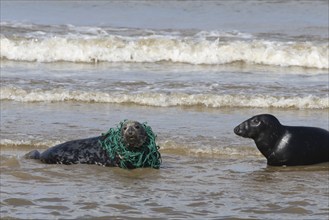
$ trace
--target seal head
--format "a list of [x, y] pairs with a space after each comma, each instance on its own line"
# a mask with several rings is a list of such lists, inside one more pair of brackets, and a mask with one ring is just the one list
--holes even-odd
[[136, 121], [128, 121], [124, 122], [121, 129], [121, 133], [124, 144], [129, 148], [140, 148], [144, 144], [147, 139], [147, 134], [143, 125]]
[[265, 135], [263, 134], [276, 133], [281, 133], [281, 125], [277, 118], [272, 115], [267, 114], [263, 114], [261, 115], [257, 115], [241, 123], [241, 124], [234, 128], [234, 133], [240, 136], [248, 138], [257, 139], [261, 138]]
[[277, 141], [284, 132], [280, 123], [277, 118], [272, 115], [267, 114], [258, 115], [254, 116], [247, 120], [243, 122], [234, 128], [234, 134], [247, 138], [252, 138], [255, 142], [258, 148], [263, 155], [267, 158], [272, 154], [274, 146]]

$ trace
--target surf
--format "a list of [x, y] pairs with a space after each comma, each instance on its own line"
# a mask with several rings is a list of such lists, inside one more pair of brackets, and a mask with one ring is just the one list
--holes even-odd
[[132, 104], [159, 107], [170, 107], [177, 106], [194, 107], [201, 106], [211, 108], [233, 107], [246, 108], [279, 108], [286, 109], [290, 108], [295, 109], [329, 109], [329, 96], [323, 97], [313, 95], [309, 95], [298, 97], [289, 96], [285, 97], [272, 95], [252, 94], [224, 94], [202, 93], [196, 93], [192, 94], [181, 92], [163, 93], [165, 92], [143, 92], [135, 93], [113, 92], [87, 91], [79, 90], [57, 89], [35, 89], [29, 90], [16, 87], [7, 86], [0, 89], [1, 95], [1, 101], [34, 102], [66, 102], [99, 103]]
[[184, 63], [195, 65], [220, 65], [238, 62], [262, 65], [288, 67], [292, 66], [309, 68], [328, 69], [329, 65], [328, 57], [329, 45], [327, 41], [319, 39], [315, 40], [311, 38], [302, 40], [294, 39], [275, 38], [271, 36], [264, 38], [237, 31], [226, 32], [217, 30], [209, 31], [165, 30], [130, 29], [124, 28], [94, 27], [58, 26], [43, 27], [38, 25], [32, 26], [2, 23], [4, 30], [0, 37], [1, 49], [1, 60], [7, 60], [51, 63], [56, 62], [93, 63], [105, 62], [116, 63], [152, 63], [161, 62]]

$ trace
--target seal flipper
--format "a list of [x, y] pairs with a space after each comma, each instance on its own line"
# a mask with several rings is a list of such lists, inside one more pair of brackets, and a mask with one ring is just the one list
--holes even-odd
[[24, 158], [29, 159], [40, 159], [40, 155], [41, 155], [39, 151], [38, 150], [34, 150], [24, 155]]

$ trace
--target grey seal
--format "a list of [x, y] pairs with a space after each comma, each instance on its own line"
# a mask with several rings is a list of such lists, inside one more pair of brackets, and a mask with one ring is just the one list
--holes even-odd
[[295, 126], [286, 126], [281, 124], [275, 116], [268, 114], [263, 114], [254, 116], [238, 125], [234, 129], [235, 134], [246, 138], [250, 138], [254, 140], [257, 147], [267, 160], [267, 165], [278, 166], [284, 166], [309, 165], [318, 163], [327, 162], [329, 161], [329, 132], [324, 129], [315, 127]]
[[[84, 164], [96, 164], [106, 166], [120, 166], [120, 161], [122, 158], [119, 153], [114, 158], [110, 158], [108, 153], [101, 143], [107, 138], [107, 134], [102, 134], [104, 135], [83, 139], [73, 140], [52, 147], [41, 153], [36, 150], [30, 152], [25, 155], [25, 158], [32, 159], [39, 159], [41, 162], [51, 164], [75, 164], [79, 163]], [[122, 144], [131, 152], [147, 151], [149, 149], [142, 149], [145, 144], [149, 142], [149, 137], [146, 132], [145, 125], [135, 121], [126, 121], [120, 126], [121, 139], [116, 141], [122, 141]], [[127, 168], [136, 168], [131, 164], [126, 164]], [[159, 152], [155, 152], [157, 157], [161, 157]], [[113, 140], [109, 139], [110, 143]]]

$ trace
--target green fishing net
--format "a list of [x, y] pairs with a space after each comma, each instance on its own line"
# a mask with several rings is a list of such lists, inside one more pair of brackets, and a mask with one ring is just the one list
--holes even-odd
[[133, 150], [127, 149], [124, 145], [122, 140], [121, 129], [123, 125], [127, 120], [123, 120], [116, 128], [110, 128], [108, 132], [103, 134], [100, 143], [102, 147], [106, 150], [109, 156], [112, 161], [118, 161], [119, 167], [124, 168], [135, 168], [150, 167], [158, 169], [162, 161], [161, 156], [159, 152], [159, 146], [157, 146], [155, 140], [156, 136], [153, 132], [150, 126], [147, 125], [145, 121], [142, 125], [147, 133], [148, 139], [141, 147], [137, 148], [133, 148]]

